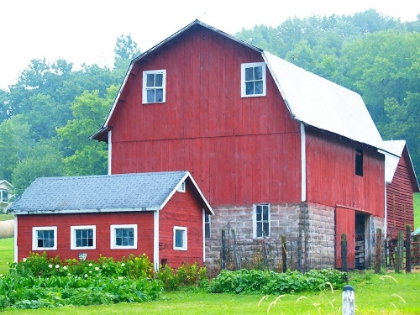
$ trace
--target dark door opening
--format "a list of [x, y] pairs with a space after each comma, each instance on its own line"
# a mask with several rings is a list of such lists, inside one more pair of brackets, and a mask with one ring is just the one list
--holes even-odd
[[366, 221], [368, 216], [364, 214], [356, 213], [355, 222], [355, 269], [366, 269]]

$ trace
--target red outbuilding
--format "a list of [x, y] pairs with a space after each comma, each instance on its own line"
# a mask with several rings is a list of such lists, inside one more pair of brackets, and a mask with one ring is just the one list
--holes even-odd
[[264, 242], [274, 252], [283, 234], [289, 240], [288, 251], [289, 266], [305, 270], [310, 268], [341, 267], [340, 237], [343, 233], [347, 235], [349, 268], [370, 266], [375, 250], [377, 228], [385, 229], [385, 159], [386, 147], [360, 95], [303, 69], [270, 53], [196, 20], [133, 60], [103, 127], [91, 138], [108, 143], [109, 174], [117, 174], [185, 169], [191, 172], [215, 211], [215, 217], [205, 219], [212, 228], [206, 243], [206, 252], [210, 266], [221, 266], [221, 232], [235, 230], [236, 237], [243, 243]]
[[172, 267], [178, 267], [183, 263], [203, 263], [205, 259], [204, 245], [205, 217], [212, 214], [212, 209], [189, 173], [184, 171], [116, 175], [37, 178], [9, 208], [9, 212], [15, 213], [15, 261], [22, 260], [31, 252], [46, 252], [50, 258], [58, 255], [62, 259], [78, 258], [95, 260], [102, 256], [119, 259], [125, 256], [146, 254], [154, 263], [156, 270], [160, 265], [168, 264]]

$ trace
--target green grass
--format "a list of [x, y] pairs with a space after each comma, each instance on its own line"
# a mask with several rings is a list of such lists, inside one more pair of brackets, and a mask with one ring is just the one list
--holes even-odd
[[3, 238], [1, 239], [0, 240], [0, 274], [4, 274], [8, 273], [8, 265], [7, 263], [13, 262], [14, 258], [14, 249], [13, 251], [14, 243], [14, 238]]
[[14, 215], [7, 214], [1, 213], [0, 214], [0, 221], [11, 220], [15, 219], [14, 218]]
[[414, 196], [414, 225], [415, 229], [420, 227], [420, 193], [415, 193]]
[[[342, 290], [326, 291], [314, 293], [290, 294], [281, 297], [271, 296], [264, 298], [260, 295], [209, 294], [204, 292], [192, 291], [185, 291], [170, 293], [164, 293], [160, 300], [147, 303], [123, 303], [114, 305], [82, 307], [66, 307], [55, 309], [27, 310], [7, 310], [2, 314], [30, 314], [34, 315], [73, 314], [147, 314], [180, 314], [193, 315], [204, 314], [208, 315], [217, 314], [227, 315], [234, 314], [341, 314], [341, 308]], [[420, 289], [420, 274], [402, 274], [376, 275], [369, 272], [363, 274], [353, 273], [351, 277], [351, 283], [355, 290], [357, 314], [420, 314], [420, 303], [418, 303], [418, 293]]]

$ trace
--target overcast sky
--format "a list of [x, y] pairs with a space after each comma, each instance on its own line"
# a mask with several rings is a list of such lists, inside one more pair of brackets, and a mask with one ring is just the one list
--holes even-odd
[[132, 39], [136, 41], [143, 52], [193, 21], [198, 19], [225, 32], [233, 34], [244, 28], [249, 29], [256, 25], [277, 26], [288, 18], [296, 17], [342, 15], [350, 15], [372, 8], [385, 15], [405, 21], [414, 21], [420, 13], [420, 0], [412, 0], [258, 0], [137, 0], [0, 0], [0, 90], [15, 83], [22, 70], [28, 67], [31, 60], [46, 58], [49, 63], [61, 58], [74, 63], [75, 68], [84, 63], [89, 64], [112, 65], [114, 48], [117, 36], [131, 34]]

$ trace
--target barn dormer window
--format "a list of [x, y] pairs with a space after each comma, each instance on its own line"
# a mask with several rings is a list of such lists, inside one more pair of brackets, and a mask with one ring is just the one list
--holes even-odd
[[157, 70], [153, 71], [143, 71], [143, 92], [142, 94], [143, 104], [158, 103], [164, 103], [166, 100], [166, 70]]
[[261, 62], [256, 63], [245, 63], [241, 65], [241, 97], [258, 97], [266, 95], [266, 68], [265, 63]]
[[359, 176], [363, 176], [363, 150], [359, 149], [356, 149], [355, 160], [355, 174]]

